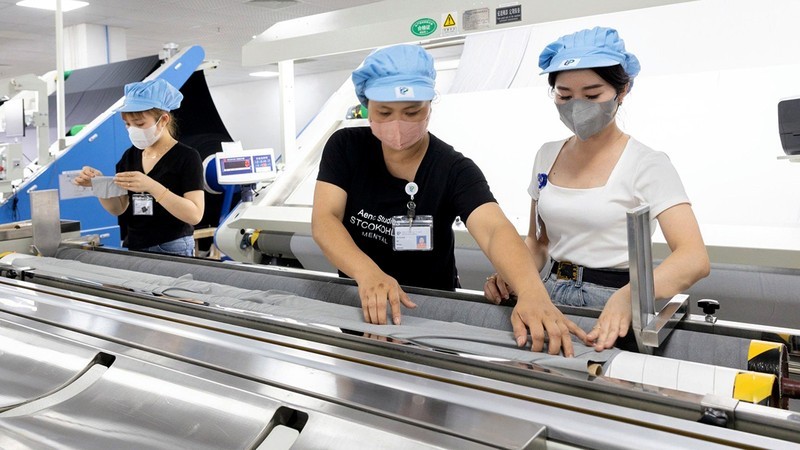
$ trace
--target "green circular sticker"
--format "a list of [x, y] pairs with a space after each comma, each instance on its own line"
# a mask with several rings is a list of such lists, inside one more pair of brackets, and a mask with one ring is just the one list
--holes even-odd
[[428, 18], [417, 19], [411, 26], [410, 29], [412, 33], [416, 36], [422, 37], [431, 35], [436, 31], [437, 27], [437, 23], [435, 20]]

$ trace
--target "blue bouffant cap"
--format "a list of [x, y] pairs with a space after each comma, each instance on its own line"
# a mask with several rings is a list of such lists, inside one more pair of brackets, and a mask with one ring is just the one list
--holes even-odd
[[636, 56], [626, 51], [624, 43], [614, 28], [596, 27], [591, 29], [582, 30], [572, 34], [563, 36], [545, 47], [539, 58], [539, 67], [543, 70], [542, 74], [567, 70], [571, 70], [613, 66], [619, 64], [630, 78], [634, 78], [640, 72], [640, 65]]
[[396, 101], [424, 101], [431, 100], [436, 96], [434, 91], [436, 73], [432, 56], [420, 46], [403, 44], [379, 49], [370, 54], [364, 61], [361, 66], [352, 73], [352, 80], [355, 86], [356, 95], [362, 104], [366, 105], [368, 100], [389, 102]]
[[179, 107], [183, 97], [179, 90], [163, 79], [157, 79], [140, 82], [126, 84], [124, 90], [125, 97], [123, 105], [117, 110], [120, 112], [140, 112], [156, 108], [167, 111], [175, 110]]

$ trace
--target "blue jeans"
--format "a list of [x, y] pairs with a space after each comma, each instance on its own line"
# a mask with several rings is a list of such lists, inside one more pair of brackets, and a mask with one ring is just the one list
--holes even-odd
[[194, 252], [195, 242], [193, 236], [185, 236], [180, 238], [153, 246], [141, 249], [143, 251], [161, 253], [184, 256], [193, 256]]
[[543, 281], [553, 303], [556, 304], [595, 309], [601, 310], [605, 305], [610, 296], [618, 289], [586, 282], [570, 280], [559, 280], [556, 274], [550, 273]]

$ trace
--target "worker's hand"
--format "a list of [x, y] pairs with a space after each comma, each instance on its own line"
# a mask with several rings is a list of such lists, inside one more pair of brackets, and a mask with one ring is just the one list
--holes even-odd
[[386, 305], [388, 300], [391, 308], [392, 323], [398, 326], [401, 322], [400, 303], [409, 308], [416, 307], [394, 278], [379, 270], [360, 279], [356, 279], [365, 322], [376, 324], [387, 324], [387, 310]]
[[121, 172], [116, 174], [113, 181], [120, 187], [129, 191], [141, 193], [142, 192], [152, 192], [156, 186], [156, 181], [143, 173], [138, 171], [132, 171], [128, 172]]
[[510, 295], [514, 293], [510, 286], [506, 283], [500, 274], [495, 273], [487, 278], [484, 287], [484, 295], [486, 299], [495, 304], [499, 304], [503, 300], [509, 299]]
[[574, 323], [565, 317], [553, 304], [548, 297], [538, 298], [520, 292], [517, 303], [512, 313], [511, 320], [515, 339], [519, 347], [524, 347], [529, 329], [532, 341], [531, 350], [539, 352], [543, 350], [546, 332], [548, 340], [548, 354], [557, 355], [563, 348], [563, 354], [568, 357], [574, 356], [574, 352], [570, 333], [575, 335], [584, 342], [588, 343], [586, 333]]
[[617, 339], [626, 335], [629, 329], [632, 317], [630, 291], [626, 289], [619, 289], [609, 298], [593, 329], [588, 333], [587, 338], [590, 343], [593, 344], [596, 351], [612, 348]]
[[97, 176], [102, 176], [102, 172], [89, 166], [84, 166], [77, 177], [74, 178], [73, 183], [79, 186], [86, 187], [92, 187], [91, 179]]

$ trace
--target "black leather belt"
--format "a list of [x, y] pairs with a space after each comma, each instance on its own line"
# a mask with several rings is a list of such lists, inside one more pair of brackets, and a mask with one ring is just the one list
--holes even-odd
[[556, 274], [558, 279], [565, 280], [581, 281], [618, 289], [629, 283], [630, 277], [628, 270], [603, 269], [593, 269], [577, 265], [567, 262], [561, 262], [553, 261], [551, 273]]

